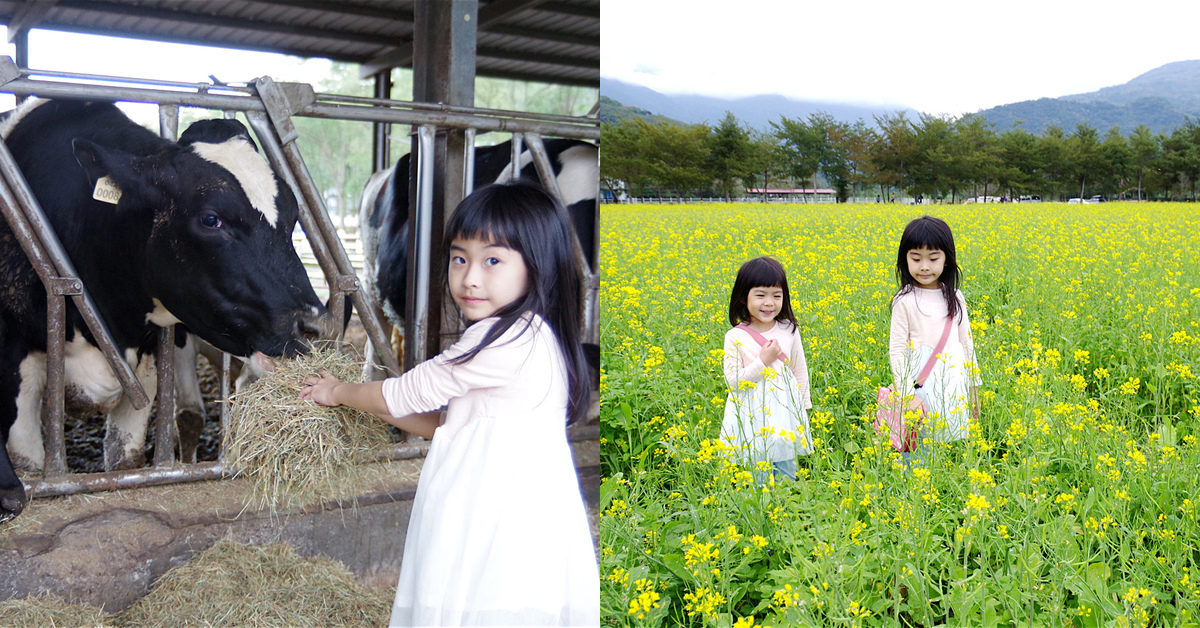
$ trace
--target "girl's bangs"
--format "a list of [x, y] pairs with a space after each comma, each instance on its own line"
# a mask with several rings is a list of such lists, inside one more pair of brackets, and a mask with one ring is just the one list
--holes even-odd
[[954, 246], [949, 230], [933, 220], [917, 220], [910, 224], [903, 234], [900, 249], [904, 252], [915, 249], [928, 249], [933, 250], [952, 251]]
[[488, 211], [488, 207], [481, 204], [466, 211], [457, 211], [447, 226], [447, 240], [451, 241], [455, 239], [478, 239], [516, 250], [511, 244], [517, 239], [513, 237], [513, 226], [510, 221], [499, 216], [500, 212]]
[[758, 287], [786, 287], [786, 275], [782, 266], [777, 263], [773, 264], [765, 260], [753, 260], [757, 263], [746, 263], [739, 273], [744, 282], [738, 281], [748, 290]]

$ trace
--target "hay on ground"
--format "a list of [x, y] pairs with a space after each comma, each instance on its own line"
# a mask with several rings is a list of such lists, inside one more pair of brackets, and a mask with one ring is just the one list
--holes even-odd
[[226, 460], [249, 481], [253, 500], [275, 512], [276, 508], [302, 505], [345, 496], [340, 488], [361, 454], [385, 446], [391, 442], [391, 428], [372, 414], [346, 407], [328, 408], [297, 397], [304, 379], [325, 369], [344, 382], [361, 383], [361, 363], [336, 348], [333, 343], [319, 343], [309, 354], [298, 358], [277, 360], [277, 370], [233, 395], [226, 441], [227, 445]]
[[0, 601], [0, 627], [27, 627], [36, 626], [46, 628], [108, 628], [114, 625], [110, 618], [102, 609], [84, 604], [70, 603], [56, 595], [48, 593], [42, 595], [25, 598]]
[[326, 557], [302, 558], [286, 543], [258, 546], [241, 543], [225, 538], [196, 556], [187, 564], [171, 569], [156, 582], [150, 592], [120, 616], [122, 625], [133, 627], [235, 626], [244, 627], [273, 626], [384, 626], [390, 617], [392, 594], [363, 587], [342, 563]]

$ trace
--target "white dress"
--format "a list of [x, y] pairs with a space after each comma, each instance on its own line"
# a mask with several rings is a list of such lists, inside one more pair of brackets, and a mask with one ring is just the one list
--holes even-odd
[[723, 369], [729, 390], [721, 432], [722, 438], [734, 448], [740, 460], [749, 466], [761, 461], [770, 463], [794, 460], [797, 454], [805, 455], [812, 452], [812, 440], [807, 411], [811, 406], [808, 373], [799, 331], [788, 323], [776, 322], [773, 328], [762, 334], [767, 340], [777, 340], [781, 348], [781, 357], [771, 364], [769, 373], [759, 358], [762, 346], [745, 330], [735, 326], [726, 333]]
[[587, 519], [566, 435], [567, 381], [559, 347], [548, 324], [535, 315], [529, 328], [521, 321], [466, 364], [450, 365], [447, 360], [476, 346], [496, 319], [485, 319], [468, 328], [458, 343], [400, 377], [385, 380], [383, 392], [390, 413], [396, 416], [432, 411], [448, 404], [444, 422], [434, 433], [413, 504], [390, 626], [599, 626], [599, 574]]
[[[957, 295], [961, 315], [956, 318], [945, 346], [920, 391], [926, 412], [930, 414], [931, 424], [926, 426], [928, 434], [936, 441], [943, 442], [965, 439], [969, 436], [969, 421], [971, 410], [970, 386], [982, 383], [975, 368], [974, 348], [965, 301], [960, 290]], [[891, 362], [896, 389], [907, 395], [915, 394], [914, 382], [931, 355], [944, 329], [947, 313], [945, 298], [940, 290], [915, 288], [900, 296], [893, 305], [890, 345]]]

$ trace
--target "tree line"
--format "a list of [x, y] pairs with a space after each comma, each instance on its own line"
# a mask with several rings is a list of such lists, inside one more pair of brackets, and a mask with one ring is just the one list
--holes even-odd
[[1083, 122], [1070, 132], [1050, 124], [1039, 136], [1019, 127], [998, 134], [984, 117], [972, 113], [960, 117], [920, 114], [914, 121], [904, 112], [876, 116], [874, 126], [860, 119], [852, 123], [835, 120], [831, 115], [817, 112], [804, 119], [782, 117], [766, 131], [749, 130], [728, 111], [716, 126], [633, 117], [602, 125], [603, 143], [601, 178], [610, 192], [638, 197], [740, 197], [749, 189], [812, 187], [832, 187], [840, 201], [861, 196], [891, 198], [896, 194], [953, 202], [977, 196], [1040, 196], [1049, 200], [1100, 195], [1110, 199], [1195, 200], [1200, 173], [1200, 121], [1188, 119], [1184, 125], [1156, 135], [1143, 123], [1126, 136], [1116, 125], [1104, 133]]

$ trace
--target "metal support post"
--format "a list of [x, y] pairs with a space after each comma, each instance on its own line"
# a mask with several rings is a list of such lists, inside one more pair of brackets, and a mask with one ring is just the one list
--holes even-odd
[[[373, 162], [372, 172], [386, 170], [390, 163], [390, 136], [391, 124], [384, 122], [373, 122], [373, 145], [372, 154]], [[386, 70], [374, 75], [374, 97], [380, 99], [390, 99], [392, 83], [390, 70]]]
[[160, 468], [173, 466], [175, 459], [175, 449], [178, 442], [178, 430], [176, 418], [174, 356], [175, 324], [160, 328], [156, 360], [157, 376], [157, 410], [155, 416], [155, 443], [154, 466]]

